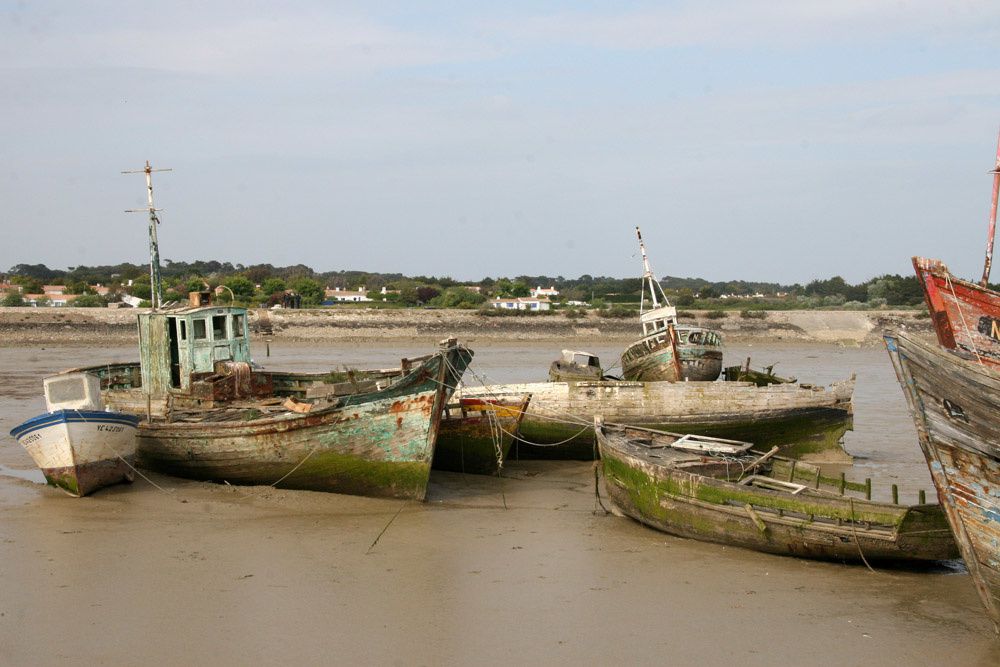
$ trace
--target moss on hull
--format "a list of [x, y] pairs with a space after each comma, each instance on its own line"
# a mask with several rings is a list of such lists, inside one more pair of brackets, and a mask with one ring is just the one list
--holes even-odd
[[[491, 435], [460, 433], [446, 436], [443, 429], [436, 442], [432, 467], [435, 469], [474, 474], [494, 475], [499, 471], [497, 445]], [[506, 460], [511, 446], [512, 438], [506, 436], [500, 443], [500, 460]]]
[[230, 466], [199, 467], [171, 460], [153, 459], [147, 451], [140, 461], [142, 465], [167, 474], [208, 481], [241, 484], [272, 484], [281, 480], [276, 486], [282, 488], [324, 491], [369, 496], [423, 499], [430, 472], [430, 462], [404, 461], [373, 461], [354, 456], [327, 451], [315, 453], [295, 468], [295, 463], [260, 462], [250, 466]]
[[[620, 458], [615, 451], [605, 451], [602, 461], [606, 488], [613, 501], [629, 516], [654, 528], [681, 536], [745, 547], [772, 553], [838, 560], [859, 560], [861, 552], [871, 560], [901, 561], [910, 560], [923, 561], [952, 558], [957, 552], [938, 506], [921, 506], [914, 508], [861, 501], [832, 500], [770, 491], [716, 480], [680, 471], [651, 474], [627, 457]], [[752, 506], [754, 514], [743, 509]]]

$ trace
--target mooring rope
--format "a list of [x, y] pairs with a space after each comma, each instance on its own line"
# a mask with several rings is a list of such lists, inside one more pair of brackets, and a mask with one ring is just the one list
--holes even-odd
[[851, 514], [851, 530], [862, 561], [871, 573], [877, 573], [867, 560], [863, 552], [855, 527], [854, 500], [852, 497], [848, 497]]
[[116, 456], [128, 467], [136, 474], [144, 480], [160, 491], [171, 496], [176, 492], [176, 489], [167, 489], [159, 485], [126, 460], [122, 455], [116, 452]]
[[600, 493], [599, 486], [600, 470], [601, 462], [599, 459], [595, 459], [593, 463], [595, 499], [595, 508], [592, 513], [594, 514], [598, 513], [596, 508], [598, 505], [605, 514], [611, 514], [603, 504]]
[[365, 553], [365, 555], [369, 555], [378, 543], [381, 538], [406, 506], [409, 502], [409, 500], [404, 500], [401, 504], [397, 511], [378, 534]]
[[316, 450], [317, 450], [318, 446], [314, 446], [306, 455], [303, 459], [284, 475], [276, 481], [269, 485], [270, 487], [274, 487], [293, 473], [311, 457]]
[[966, 321], [965, 316], [952, 281], [950, 271], [945, 279], [948, 285], [956, 304], [964, 330], [969, 342], [972, 352], [981, 366], [986, 367], [977, 349], [970, 330]]

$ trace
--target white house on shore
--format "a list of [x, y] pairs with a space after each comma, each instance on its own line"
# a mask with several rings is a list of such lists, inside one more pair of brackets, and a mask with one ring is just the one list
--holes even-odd
[[530, 289], [530, 296], [534, 298], [551, 298], [558, 297], [560, 293], [555, 289], [553, 285], [548, 288], [544, 288], [540, 286]]
[[341, 302], [366, 302], [374, 300], [369, 298], [367, 290], [364, 285], [356, 291], [345, 290], [339, 287], [325, 289], [325, 299]]
[[541, 311], [550, 310], [551, 304], [548, 299], [543, 299], [526, 297], [505, 299], [497, 298], [491, 301], [490, 305], [494, 308], [533, 311]]

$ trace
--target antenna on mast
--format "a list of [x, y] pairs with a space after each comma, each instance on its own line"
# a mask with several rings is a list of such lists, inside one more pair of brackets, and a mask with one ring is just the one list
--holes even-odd
[[995, 234], [998, 203], [998, 194], [1000, 194], [1000, 136], [998, 136], [998, 143], [996, 164], [995, 168], [988, 173], [994, 174], [994, 182], [993, 187], [986, 256], [983, 275], [980, 283], [983, 287], [987, 286], [990, 275]]
[[154, 207], [153, 199], [152, 172], [158, 172], [173, 171], [169, 168], [153, 169], [147, 159], [144, 169], [138, 170], [121, 171], [122, 174], [144, 173], [146, 178], [148, 205], [147, 209], [128, 209], [124, 212], [132, 213], [141, 212], [148, 212], [149, 220], [150, 268], [151, 292], [151, 301], [154, 311], [162, 306], [162, 295], [158, 243], [156, 230], [159, 220], [156, 213], [161, 210]]
[[640, 229], [637, 225], [636, 230], [644, 269], [640, 308], [640, 314], [645, 311], [645, 297], [646, 287], [648, 286], [653, 309], [657, 308], [661, 305], [660, 300], [662, 300], [662, 305], [671, 306], [663, 291], [659, 283], [656, 279], [650, 266]]

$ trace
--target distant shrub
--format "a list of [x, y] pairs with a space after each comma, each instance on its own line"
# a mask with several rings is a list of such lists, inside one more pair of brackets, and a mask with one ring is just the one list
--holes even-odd
[[766, 319], [768, 315], [767, 311], [761, 310], [742, 310], [740, 313], [740, 317], [744, 319]]
[[101, 296], [94, 294], [83, 294], [74, 299], [71, 305], [75, 307], [102, 307], [106, 306], [106, 301]]
[[717, 310], [710, 310], [706, 312], [705, 317], [708, 319], [723, 319], [728, 317], [728, 313], [726, 311], [715, 309]]
[[518, 311], [511, 309], [495, 308], [491, 306], [485, 305], [477, 309], [477, 314], [484, 317], [501, 317], [505, 316], [516, 315]]
[[623, 319], [630, 318], [637, 318], [639, 314], [637, 310], [616, 305], [608, 309], [603, 309], [598, 312], [599, 316], [603, 318]]
[[25, 304], [24, 300], [20, 293], [16, 292], [8, 292], [0, 301], [0, 306], [11, 307], [15, 307], [24, 306]]
[[930, 318], [930, 313], [926, 310], [922, 310], [915, 313], [914, 317], [918, 319], [925, 319]]
[[586, 311], [580, 309], [569, 307], [570, 308], [561, 309], [560, 311], [566, 318], [571, 319], [577, 319], [581, 318], [586, 317]]
[[689, 311], [678, 311], [677, 316], [678, 319], [694, 319], [696, 318], [695, 314]]
[[478, 315], [485, 317], [521, 317], [550, 316], [555, 315], [557, 311], [549, 310], [541, 311], [521, 310], [517, 309], [497, 308], [488, 305], [484, 305], [476, 311]]

